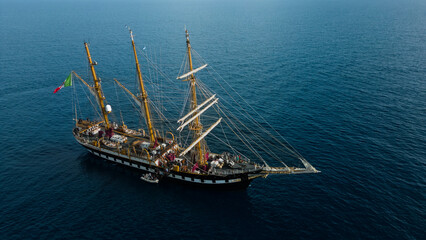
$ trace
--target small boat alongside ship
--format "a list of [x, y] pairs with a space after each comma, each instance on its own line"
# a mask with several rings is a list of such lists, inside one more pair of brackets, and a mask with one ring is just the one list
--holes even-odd
[[141, 180], [143, 180], [149, 183], [158, 183], [159, 181], [159, 180], [157, 176], [150, 173], [145, 173], [147, 174], [143, 174], [141, 177]]
[[[96, 62], [92, 60], [88, 43], [84, 43], [90, 70], [94, 85], [89, 84], [73, 71], [72, 73], [89, 91], [95, 98], [94, 109], [98, 110], [100, 118], [92, 120], [78, 116], [76, 107], [75, 127], [72, 132], [77, 142], [94, 155], [107, 160], [143, 172], [142, 180], [152, 183], [158, 183], [158, 179], [154, 175], [168, 180], [202, 186], [212, 186], [222, 188], [245, 188], [256, 178], [265, 178], [270, 174], [318, 173], [318, 171], [287, 143], [276, 136], [270, 135], [261, 140], [261, 135], [257, 132], [249, 130], [243, 131], [244, 123], [239, 122], [239, 118], [232, 117], [232, 112], [227, 115], [219, 103], [218, 95], [206, 90], [205, 85], [195, 76], [198, 72], [206, 68], [207, 63], [195, 69], [193, 67], [192, 50], [188, 30], [185, 31], [187, 56], [186, 72], [176, 78], [188, 83], [187, 112], [175, 118], [178, 127], [164, 133], [160, 132], [152, 119], [153, 102], [149, 98], [141, 71], [133, 34], [129, 28], [133, 54], [135, 61], [139, 94], [134, 94], [129, 90], [122, 83], [115, 79], [116, 84], [124, 90], [136, 104], [145, 122], [144, 127], [136, 130], [128, 128], [123, 122], [119, 124], [109, 120], [113, 108], [108, 104], [95, 69]], [[207, 143], [206, 137], [216, 129], [223, 132], [228, 130], [238, 135], [234, 140], [230, 140], [226, 137], [218, 138], [218, 143], [229, 148], [229, 152], [216, 153]], [[299, 166], [289, 166], [277, 155], [272, 152], [278, 147], [300, 162]], [[202, 116], [213, 109], [220, 115], [216, 118], [209, 117], [209, 126], [203, 125]], [[251, 158], [248, 154], [232, 145], [232, 141], [240, 141], [242, 146], [246, 146], [256, 159]], [[282, 166], [271, 167], [262, 154], [274, 157]], [[188, 132], [186, 138], [182, 141], [183, 137], [177, 138], [184, 131]], [[255, 137], [254, 143], [247, 140], [251, 136]], [[256, 145], [261, 147], [260, 151], [255, 150]], [[223, 121], [225, 126], [217, 129]]]

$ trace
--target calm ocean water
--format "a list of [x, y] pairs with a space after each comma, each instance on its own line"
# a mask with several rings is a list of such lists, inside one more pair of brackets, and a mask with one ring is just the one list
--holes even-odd
[[[163, 238], [206, 239], [425, 239], [426, 230], [426, 2], [419, 0], [405, 1], [377, 0], [317, 1], [311, 0], [267, 1], [170, 1], [24, 1], [0, 0], [0, 122], [2, 126], [0, 156], [0, 239], [158, 239]], [[72, 117], [71, 90], [66, 88], [53, 96], [53, 91], [73, 69], [87, 77], [86, 58], [82, 41], [90, 41], [92, 55], [99, 64], [96, 69], [106, 85], [114, 77], [119, 79], [134, 78], [133, 65], [126, 25], [132, 26], [138, 45], [157, 50], [155, 57], [168, 75], [173, 77], [177, 75], [185, 49], [184, 25], [190, 30], [192, 44], [197, 51], [291, 143], [322, 173], [310, 175], [273, 176], [253, 182], [248, 189], [236, 191], [209, 191], [171, 184], [149, 185], [139, 180], [138, 175], [95, 158], [75, 142], [71, 133], [73, 125]]]

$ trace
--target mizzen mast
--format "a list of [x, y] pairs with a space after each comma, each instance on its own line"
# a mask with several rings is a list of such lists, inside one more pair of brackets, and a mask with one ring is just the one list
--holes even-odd
[[98, 101], [102, 112], [106, 128], [107, 129], [111, 128], [110, 127], [110, 124], [108, 118], [108, 113], [105, 107], [104, 101], [105, 99], [102, 92], [100, 81], [97, 77], [94, 66], [98, 64], [97, 63], [92, 61], [87, 42], [84, 43], [88, 59], [92, 74], [94, 83], [94, 88], [97, 94]]
[[145, 90], [142, 76], [138, 59], [133, 36], [132, 32], [129, 28], [131, 38], [134, 55], [138, 77], [141, 93], [141, 101], [143, 104], [143, 110], [145, 114], [145, 117], [151, 143], [155, 143], [155, 135], [150, 113], [149, 106], [149, 102], [147, 93]]

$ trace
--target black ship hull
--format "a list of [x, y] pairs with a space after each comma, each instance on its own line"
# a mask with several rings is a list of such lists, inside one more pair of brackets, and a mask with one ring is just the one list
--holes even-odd
[[155, 173], [159, 175], [160, 181], [173, 182], [205, 188], [234, 189], [242, 189], [247, 188], [253, 179], [263, 176], [259, 173], [263, 170], [260, 168], [255, 171], [237, 173], [233, 174], [223, 174], [219, 175], [213, 174], [197, 174], [186, 172], [180, 172], [163, 168], [150, 163], [146, 160], [122, 154], [102, 148], [96, 147], [90, 144], [81, 142], [77, 139], [76, 140], [91, 153], [96, 156], [116, 164], [144, 173]]

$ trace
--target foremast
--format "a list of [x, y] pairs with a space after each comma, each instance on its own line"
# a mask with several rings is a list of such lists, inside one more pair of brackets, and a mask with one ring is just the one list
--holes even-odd
[[102, 112], [105, 124], [106, 129], [110, 129], [110, 124], [108, 118], [108, 113], [105, 107], [105, 106], [104, 102], [105, 98], [103, 95], [102, 88], [101, 89], [100, 79], [98, 79], [94, 67], [97, 63], [92, 61], [88, 45], [88, 43], [86, 42], [84, 43], [89, 63], [94, 83], [94, 90], [95, 88], [97, 98]]
[[[197, 105], [196, 83], [196, 79], [193, 72], [190, 76], [189, 78], [190, 82], [192, 99], [191, 104], [191, 111], [194, 111], [194, 115], [197, 115], [198, 112], [197, 107], [198, 103]], [[194, 134], [194, 139], [198, 138], [202, 135], [202, 131], [203, 127], [200, 121], [200, 117], [198, 115], [191, 124], [189, 128]], [[189, 64], [189, 69], [191, 73], [193, 70], [192, 58], [191, 53], [191, 45], [190, 43], [188, 30], [185, 30], [187, 47], [187, 51]], [[202, 166], [205, 163], [203, 155], [204, 155], [204, 150], [202, 145], [202, 141], [199, 141], [196, 145], [196, 151], [198, 159]]]
[[146, 91], [145, 90], [142, 76], [138, 59], [132, 31], [129, 28], [131, 38], [134, 55], [138, 77], [140, 89], [141, 91], [141, 101], [143, 104], [143, 109], [145, 116], [145, 118], [151, 143], [154, 143], [156, 138], [155, 137], [154, 129], [153, 126], [150, 113], [148, 96]]

